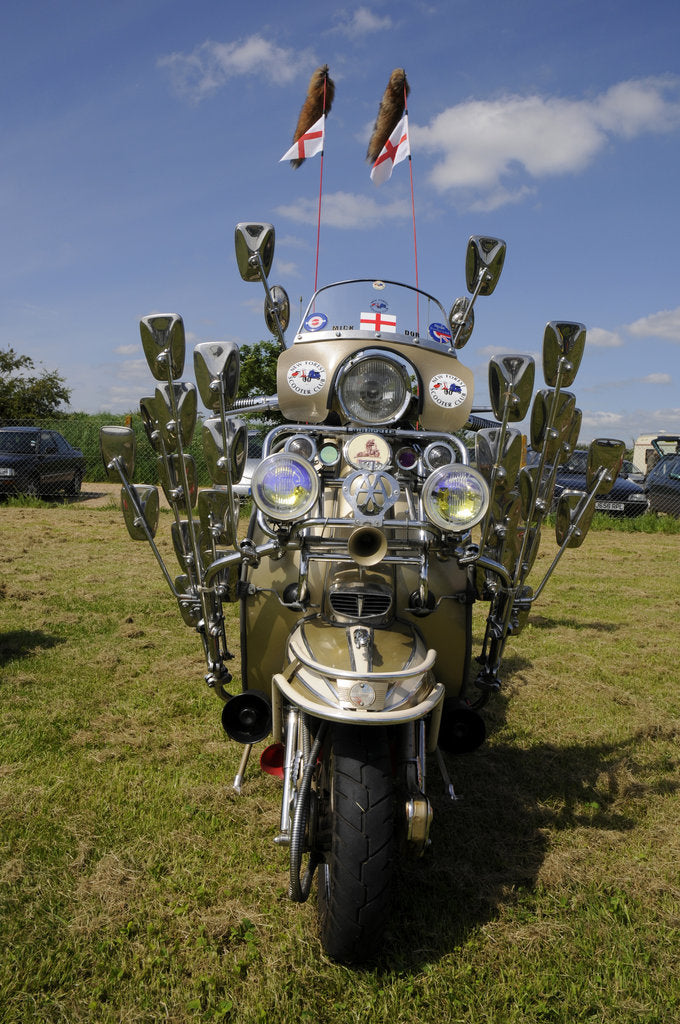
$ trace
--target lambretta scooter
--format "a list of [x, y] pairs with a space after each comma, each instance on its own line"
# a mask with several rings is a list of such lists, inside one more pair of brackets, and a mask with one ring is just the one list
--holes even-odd
[[[476, 299], [493, 294], [507, 250], [500, 239], [473, 236], [467, 246], [465, 267], [468, 296], [455, 300], [448, 315], [435, 297], [405, 284], [379, 279], [347, 280], [315, 291], [291, 343], [285, 338], [291, 312], [285, 290], [268, 282], [276, 238], [271, 224], [238, 224], [235, 253], [242, 278], [265, 285], [265, 320], [280, 342], [276, 397], [238, 402], [239, 358], [235, 343], [199, 343], [194, 352], [195, 384], [209, 415], [202, 424], [203, 448], [213, 487], [198, 489], [195, 460], [187, 453], [197, 419], [197, 389], [182, 381], [186, 339], [180, 316], [156, 314], [141, 319], [142, 345], [157, 388], [139, 402], [145, 433], [157, 457], [160, 484], [172, 510], [171, 538], [182, 573], [173, 578], [154, 542], [159, 516], [158, 486], [133, 484], [135, 437], [130, 428], [103, 427], [100, 448], [109, 478], [120, 479], [123, 516], [132, 539], [148, 540], [184, 619], [201, 637], [207, 666], [206, 682], [223, 702], [222, 726], [244, 749], [234, 787], [240, 791], [252, 746], [273, 734], [260, 765], [281, 780], [280, 828], [273, 842], [289, 849], [290, 897], [306, 901], [316, 873], [319, 929], [324, 950], [339, 961], [361, 961], [375, 953], [389, 912], [391, 875], [403, 852], [422, 854], [428, 846], [433, 814], [426, 771], [434, 761], [452, 802], [456, 797], [443, 754], [473, 751], [486, 737], [480, 709], [501, 684], [500, 666], [507, 639], [519, 633], [562, 553], [583, 543], [598, 496], [611, 489], [623, 455], [623, 442], [600, 438], [590, 448], [587, 491], [564, 490], [556, 505], [557, 555], [535, 590], [527, 581], [538, 552], [543, 521], [552, 508], [556, 472], [577, 443], [581, 419], [571, 387], [581, 360], [587, 333], [580, 323], [550, 322], [543, 338], [544, 387], [534, 397], [534, 361], [518, 354], [495, 357], [488, 368], [493, 422], [473, 413], [473, 375], [457, 355], [472, 334]], [[269, 430], [251, 481], [252, 511], [245, 538], [238, 534], [239, 505], [233, 491], [243, 472], [247, 451], [246, 411], [261, 414], [277, 408], [285, 421]], [[231, 696], [224, 608], [229, 601], [240, 604], [242, 692]], [[489, 603], [481, 654], [472, 662], [472, 607], [477, 600]], [[531, 464], [517, 427], [530, 411]], [[474, 453], [465, 445], [463, 428], [476, 430]]]

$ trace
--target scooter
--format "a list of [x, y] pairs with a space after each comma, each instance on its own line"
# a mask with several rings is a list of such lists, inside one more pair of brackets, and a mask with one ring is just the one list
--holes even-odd
[[[600, 438], [589, 446], [588, 491], [563, 490], [553, 510], [554, 477], [577, 443], [581, 420], [571, 388], [581, 361], [587, 333], [581, 323], [556, 321], [547, 324], [542, 345], [545, 386], [534, 395], [535, 361], [521, 353], [494, 357], [488, 366], [492, 421], [473, 411], [474, 376], [458, 356], [473, 332], [475, 302], [496, 290], [507, 248], [500, 239], [474, 235], [466, 245], [465, 272], [468, 295], [455, 300], [448, 314], [434, 296], [403, 283], [379, 279], [350, 279], [317, 289], [289, 341], [290, 303], [283, 288], [268, 283], [276, 240], [273, 225], [245, 223], [235, 227], [236, 260], [243, 280], [265, 285], [265, 322], [280, 342], [276, 397], [238, 401], [239, 353], [233, 342], [201, 343], [194, 350], [195, 385], [181, 381], [185, 358], [184, 322], [177, 314], [155, 314], [141, 319], [142, 346], [157, 388], [139, 402], [144, 430], [157, 458], [160, 485], [173, 512], [172, 541], [182, 573], [173, 577], [154, 543], [159, 517], [159, 486], [133, 484], [136, 439], [131, 427], [102, 428], [101, 451], [109, 479], [120, 479], [123, 517], [132, 539], [148, 541], [186, 624], [200, 635], [206, 662], [205, 681], [223, 703], [222, 727], [244, 750], [233, 787], [240, 792], [252, 747], [271, 736], [260, 766], [281, 781], [281, 812], [274, 844], [289, 849], [289, 897], [305, 902], [316, 880], [319, 934], [325, 953], [342, 962], [359, 962], [375, 955], [390, 910], [391, 882], [398, 857], [427, 850], [433, 817], [426, 774], [434, 762], [452, 802], [457, 799], [443, 754], [474, 751], [486, 738], [481, 708], [501, 686], [500, 669], [506, 642], [521, 630], [561, 556], [586, 538], [597, 498], [613, 486], [624, 452], [624, 442]], [[241, 480], [247, 456], [247, 414], [274, 411], [281, 420], [268, 431], [251, 480], [252, 511], [244, 538], [239, 535], [239, 503], [232, 488]], [[232, 601], [240, 605], [242, 691], [232, 696], [224, 607]], [[554, 510], [558, 553], [536, 588], [527, 582], [536, 559], [545, 517]], [[209, 415], [202, 423], [203, 450], [213, 486], [199, 489], [195, 461], [187, 452], [197, 420], [198, 394]], [[477, 600], [489, 604], [484, 638], [478, 659], [472, 659], [472, 608]], [[530, 416], [530, 452], [516, 424]]]

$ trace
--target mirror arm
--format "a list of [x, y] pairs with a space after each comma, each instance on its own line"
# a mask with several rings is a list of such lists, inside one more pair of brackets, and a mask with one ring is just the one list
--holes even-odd
[[465, 312], [465, 317], [459, 326], [454, 337], [453, 336], [449, 348], [449, 352], [455, 352], [455, 345], [457, 340], [465, 325], [465, 321], [473, 309], [475, 303], [480, 293], [482, 287], [486, 281], [491, 279], [492, 276], [486, 268], [482, 268], [479, 273], [478, 280], [466, 311]]
[[564, 540], [545, 575], [532, 597], [531, 602], [535, 601], [540, 595], [552, 573], [566, 550], [572, 537], [579, 529], [585, 515], [594, 503], [597, 496], [597, 491], [600, 484], [608, 472], [603, 467], [599, 472], [593, 486], [587, 495], [586, 500], [581, 506], [577, 516], [572, 524], [570, 525]]
[[[504, 405], [503, 416], [498, 435], [496, 459], [493, 466], [490, 484], [489, 511], [491, 508], [495, 495], [497, 480], [497, 474], [502, 462], [502, 455], [508, 428], [511, 402], [515, 397], [514, 393], [508, 388], [506, 392]], [[479, 545], [480, 551], [484, 550], [490, 527], [490, 511], [485, 517], [481, 540]]]
[[276, 331], [282, 351], [284, 351], [288, 348], [279, 319], [276, 304], [273, 300], [261, 256], [258, 250], [250, 257], [249, 262], [252, 266], [256, 266], [265, 291], [266, 297], [269, 303], [276, 326]]
[[170, 589], [174, 597], [179, 600], [181, 596], [178, 592], [157, 547], [139, 503], [135, 492], [127, 478], [122, 461], [119, 457], [115, 457], [108, 465], [107, 469], [114, 468], [118, 474], [122, 485], [128, 498], [136, 512], [136, 520], [135, 525], [141, 525], [144, 531], [147, 540]]

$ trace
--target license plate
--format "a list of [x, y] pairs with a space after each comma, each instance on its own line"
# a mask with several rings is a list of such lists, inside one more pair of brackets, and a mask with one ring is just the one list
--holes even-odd
[[596, 510], [609, 511], [614, 511], [621, 512], [626, 508], [623, 502], [607, 501], [596, 501], [595, 506]]

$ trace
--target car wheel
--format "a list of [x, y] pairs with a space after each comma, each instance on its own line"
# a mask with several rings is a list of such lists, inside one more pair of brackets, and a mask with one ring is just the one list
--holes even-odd
[[31, 479], [25, 481], [21, 488], [21, 493], [28, 497], [39, 499], [40, 497], [40, 488], [37, 479]]
[[67, 489], [67, 494], [73, 497], [77, 497], [80, 495], [83, 475], [82, 472], [78, 471], [74, 475], [73, 479]]

